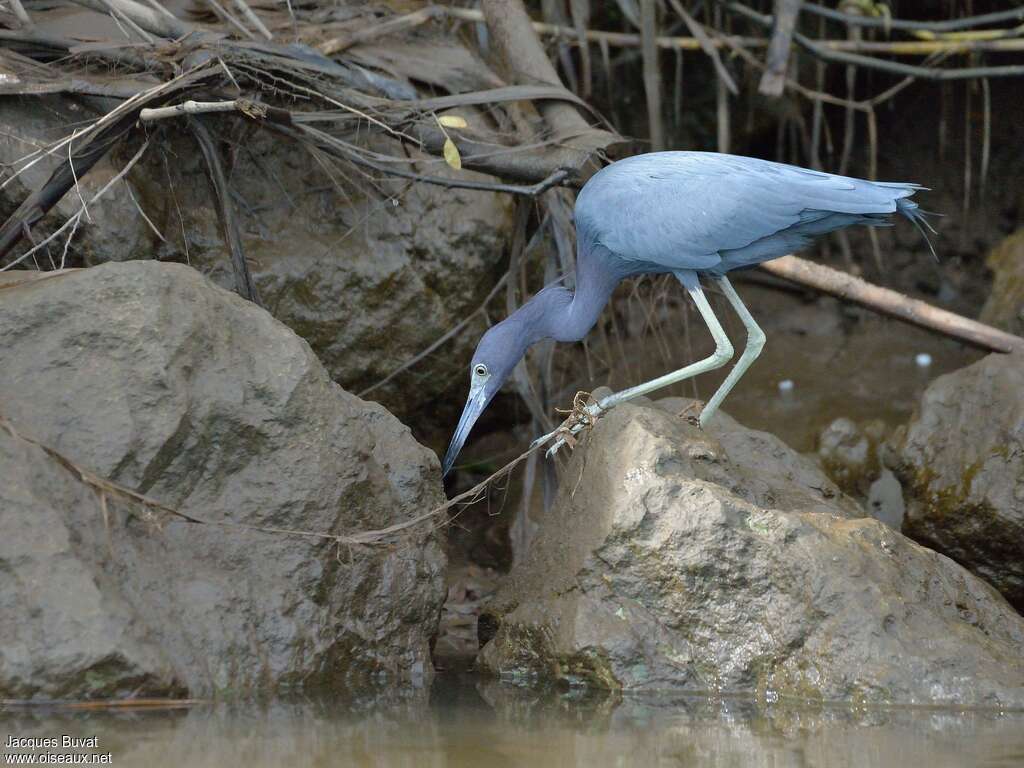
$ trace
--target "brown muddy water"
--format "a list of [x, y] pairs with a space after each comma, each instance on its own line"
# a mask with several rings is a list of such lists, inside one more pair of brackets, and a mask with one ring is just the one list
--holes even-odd
[[[0, 713], [0, 736], [22, 738], [96, 737], [97, 747], [77, 750], [79, 754], [110, 754], [109, 765], [182, 768], [212, 766], [371, 766], [375, 768], [549, 767], [658, 766], [858, 767], [890, 766], [935, 768], [975, 766], [1004, 767], [1024, 765], [1024, 713], [930, 709], [860, 709], [757, 704], [748, 700], [724, 698], [598, 695], [572, 691], [539, 691], [464, 676], [440, 675], [430, 691], [406, 690], [348, 700], [327, 697], [242, 704], [204, 704], [185, 710], [80, 713], [36, 710]], [[63, 749], [3, 750], [6, 756], [18, 751], [39, 755]]]
[[[823, 296], [809, 299], [806, 293], [775, 290], [744, 278], [735, 284], [768, 337], [765, 349], [723, 404], [723, 409], [745, 426], [774, 433], [799, 452], [815, 451], [818, 434], [835, 418], [844, 417], [857, 421], [878, 419], [892, 426], [907, 421], [927, 385], [936, 377], [980, 360], [984, 353], [931, 332]], [[686, 323], [681, 322], [677, 306], [661, 307], [649, 299], [642, 312], [633, 308], [630, 337], [620, 345], [613, 335], [607, 357], [616, 361], [609, 374], [597, 373], [595, 382], [616, 390], [657, 376], [711, 354], [715, 345], [694, 312], [686, 312]], [[728, 366], [659, 392], [657, 398], [675, 394], [707, 399], [732, 368]], [[745, 341], [745, 329], [716, 293], [708, 292], [739, 357]], [[587, 384], [584, 366], [575, 367], [580, 377], [571, 383]], [[672, 297], [690, 309], [673, 285]]]

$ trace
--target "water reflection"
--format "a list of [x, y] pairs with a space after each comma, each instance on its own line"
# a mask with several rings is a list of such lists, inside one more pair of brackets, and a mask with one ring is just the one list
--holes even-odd
[[258, 703], [217, 703], [182, 711], [104, 712], [8, 711], [0, 715], [4, 733], [20, 737], [99, 736], [99, 752], [111, 752], [114, 766], [371, 766], [375, 768], [547, 766], [751, 766], [781, 768], [788, 766], [928, 766], [1024, 766], [1024, 713], [937, 710], [814, 708], [757, 704], [748, 700], [678, 696], [628, 696], [528, 689], [468, 677], [444, 676], [430, 690], [393, 691], [346, 700], [335, 698], [276, 700]]

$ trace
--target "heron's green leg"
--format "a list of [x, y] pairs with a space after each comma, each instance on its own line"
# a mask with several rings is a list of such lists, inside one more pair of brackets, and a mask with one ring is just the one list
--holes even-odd
[[702, 428], [711, 419], [724, 399], [739, 380], [760, 354], [765, 343], [766, 337], [726, 277], [715, 278], [727, 299], [741, 319], [747, 331], [747, 341], [745, 349], [725, 380], [704, 407], [699, 417]]
[[[716, 343], [716, 350], [711, 356], [647, 382], [609, 395], [587, 409], [591, 420], [620, 403], [725, 365], [733, 356], [733, 347], [712, 309], [698, 282], [693, 287], [687, 286], [688, 291], [709, 329]], [[565, 441], [559, 437], [547, 452], [549, 456], [557, 452]], [[557, 434], [558, 430], [534, 440], [534, 445], [547, 441]], [[569, 429], [572, 434], [578, 433], [585, 425], [578, 424]]]

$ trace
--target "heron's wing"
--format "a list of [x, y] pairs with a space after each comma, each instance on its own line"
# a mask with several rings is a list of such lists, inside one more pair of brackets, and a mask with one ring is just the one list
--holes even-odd
[[745, 157], [693, 152], [665, 152], [638, 156], [610, 165], [594, 176], [581, 193], [576, 207], [577, 223], [581, 236], [605, 246], [621, 258], [662, 265], [670, 269], [713, 269], [721, 264], [721, 252], [743, 249], [756, 243], [760, 260], [772, 258], [821, 232], [821, 219], [831, 214], [882, 214], [896, 211], [896, 200], [914, 193], [914, 185], [876, 183]]

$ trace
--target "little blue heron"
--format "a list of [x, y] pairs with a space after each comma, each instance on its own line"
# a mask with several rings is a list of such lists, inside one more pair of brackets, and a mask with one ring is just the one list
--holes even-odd
[[[853, 225], [886, 226], [892, 213], [902, 214], [923, 233], [923, 212], [908, 198], [925, 187], [910, 183], [873, 182], [747, 157], [705, 152], [673, 151], [639, 155], [612, 163], [595, 174], [579, 192], [574, 214], [577, 237], [577, 257], [574, 292], [553, 283], [483, 335], [472, 359], [469, 397], [443, 462], [444, 475], [450, 470], [475, 422], [531, 345], [542, 340], [579, 341], [590, 331], [617, 285], [628, 276], [673, 273], [689, 293], [717, 345], [711, 357], [613, 394], [586, 408], [589, 422], [616, 404], [725, 365], [733, 356], [733, 347], [701, 289], [701, 274], [716, 283], [747, 329], [747, 344], [735, 366], [701, 411], [699, 421], [702, 428], [763, 349], [766, 337], [726, 277], [728, 271], [749, 267], [801, 249], [819, 235]], [[559, 438], [549, 453], [565, 442]]]

